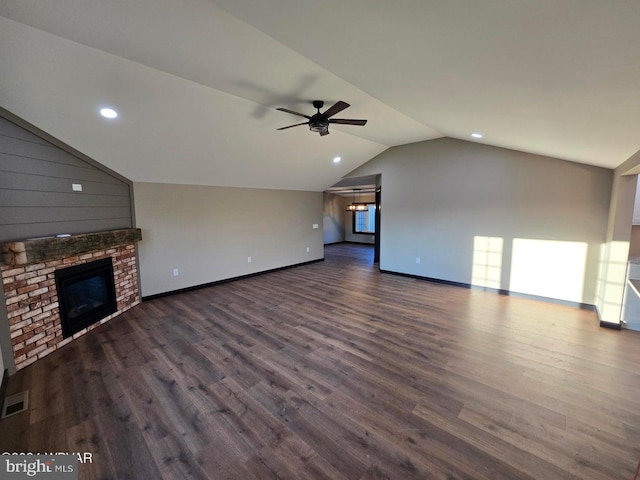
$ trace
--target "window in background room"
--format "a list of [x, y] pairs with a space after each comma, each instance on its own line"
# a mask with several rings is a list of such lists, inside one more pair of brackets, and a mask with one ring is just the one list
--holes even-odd
[[369, 204], [367, 210], [353, 212], [353, 233], [365, 233], [370, 234], [375, 233], [375, 204]]

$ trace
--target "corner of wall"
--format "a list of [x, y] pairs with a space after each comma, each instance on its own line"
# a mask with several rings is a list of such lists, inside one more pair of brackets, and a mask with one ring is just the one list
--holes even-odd
[[0, 372], [4, 372], [4, 369], [8, 369], [9, 375], [13, 375], [16, 371], [15, 360], [14, 362], [10, 333], [8, 317], [6, 307], [4, 290], [0, 291], [0, 357], [2, 361], [2, 366]]

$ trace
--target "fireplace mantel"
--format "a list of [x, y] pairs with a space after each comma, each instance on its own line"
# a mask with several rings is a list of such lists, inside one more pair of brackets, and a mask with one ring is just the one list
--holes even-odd
[[73, 235], [62, 235], [29, 239], [13, 242], [9, 242], [0, 244], [3, 256], [4, 264], [12, 266], [18, 266], [44, 262], [73, 256], [96, 250], [103, 250], [114, 246], [134, 243], [141, 240], [141, 230], [137, 228], [124, 229]]

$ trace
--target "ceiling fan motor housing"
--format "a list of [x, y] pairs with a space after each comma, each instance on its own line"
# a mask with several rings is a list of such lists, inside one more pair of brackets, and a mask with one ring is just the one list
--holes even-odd
[[322, 114], [318, 113], [318, 114], [313, 115], [309, 121], [309, 127], [311, 131], [318, 132], [324, 131], [328, 129], [329, 125], [329, 120]]

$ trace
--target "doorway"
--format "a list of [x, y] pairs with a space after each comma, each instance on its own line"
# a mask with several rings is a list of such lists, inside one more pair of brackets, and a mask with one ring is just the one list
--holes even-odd
[[323, 223], [324, 244], [344, 243], [357, 244], [364, 246], [369, 245], [373, 254], [371, 258], [374, 264], [379, 264], [381, 252], [380, 246], [381, 230], [381, 194], [380, 175], [372, 175], [368, 176], [346, 178], [324, 191], [324, 216]]

